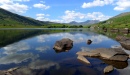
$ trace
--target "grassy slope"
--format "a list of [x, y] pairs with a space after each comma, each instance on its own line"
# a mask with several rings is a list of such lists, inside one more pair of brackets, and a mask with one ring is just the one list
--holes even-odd
[[104, 27], [113, 28], [130, 28], [130, 12], [125, 12], [127, 13], [123, 13], [116, 16], [112, 18], [111, 18], [108, 20], [100, 22], [101, 23], [94, 24], [94, 26]]
[[1, 25], [5, 26], [9, 26], [22, 25], [42, 25], [46, 23], [44, 22], [38, 21], [33, 19], [22, 16], [21, 16], [17, 14], [15, 14], [11, 12], [5, 10], [1, 8], [0, 9], [0, 25], [3, 26]]

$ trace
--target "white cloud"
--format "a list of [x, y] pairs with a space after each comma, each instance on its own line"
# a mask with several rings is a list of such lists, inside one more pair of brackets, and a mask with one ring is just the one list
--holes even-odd
[[99, 6], [103, 6], [106, 5], [111, 4], [115, 1], [113, 0], [95, 0], [92, 2], [87, 3], [85, 2], [83, 3], [82, 8], [87, 8]]
[[130, 0], [118, 0], [116, 3], [117, 6], [114, 8], [114, 10], [121, 11], [125, 10], [129, 8], [130, 8]]
[[49, 21], [51, 19], [45, 17], [51, 16], [48, 14], [36, 14], [36, 19], [42, 21]]
[[[1, 0], [0, 3], [0, 7], [9, 11], [20, 14], [24, 13], [28, 10], [28, 6], [23, 4], [18, 3], [11, 0]], [[24, 0], [24, 1], [25, 1], [26, 0]]]
[[30, 46], [25, 42], [18, 42], [20, 43], [16, 43], [6, 46], [7, 47], [3, 47], [5, 55], [6, 54], [13, 54], [18, 52], [21, 51], [30, 49]]
[[85, 18], [86, 16], [86, 14], [83, 14], [79, 12], [71, 11], [67, 10], [66, 12], [65, 10], [65, 15], [61, 17], [65, 22], [69, 22], [73, 21], [78, 18], [81, 19]]
[[100, 20], [101, 21], [109, 19], [109, 18], [113, 16], [107, 16], [100, 12], [98, 12], [86, 13], [86, 14], [78, 12], [66, 10], [64, 13], [66, 13], [64, 15], [59, 17], [60, 18], [62, 18], [60, 20], [56, 19], [53, 20], [46, 17], [51, 16], [48, 14], [36, 14], [36, 19], [42, 21], [48, 21], [62, 23], [68, 23], [73, 21], [82, 22], [80, 21], [88, 19], [91, 20]]
[[61, 17], [64, 22], [70, 22], [75, 20], [76, 22], [77, 18], [79, 20], [86, 19], [99, 20], [101, 21], [109, 19], [111, 16], [105, 16], [103, 13], [99, 12], [88, 13], [86, 14], [78, 12], [72, 11], [67, 10], [66, 12], [65, 10], [65, 15]]
[[11, 0], [14, 1], [25, 2], [29, 2], [31, 0]]
[[45, 9], [49, 9], [51, 7], [44, 4], [39, 3], [37, 4], [32, 5], [36, 8]]
[[113, 16], [105, 16], [103, 13], [99, 12], [94, 12], [92, 13], [88, 13], [86, 17], [89, 18], [91, 18], [93, 20], [100, 20], [101, 21], [109, 19], [109, 18]]

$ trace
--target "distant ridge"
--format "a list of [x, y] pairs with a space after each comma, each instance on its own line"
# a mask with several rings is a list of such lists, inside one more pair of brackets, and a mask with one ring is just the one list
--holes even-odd
[[84, 22], [79, 22], [73, 21], [68, 24], [72, 25], [87, 25], [94, 24], [100, 22], [99, 20], [88, 20]]

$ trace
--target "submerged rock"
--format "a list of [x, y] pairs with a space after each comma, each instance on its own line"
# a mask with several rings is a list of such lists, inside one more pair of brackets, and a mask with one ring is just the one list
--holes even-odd
[[107, 66], [104, 68], [104, 73], [108, 73], [114, 70], [113, 66], [111, 65]]
[[78, 55], [77, 59], [78, 59], [88, 64], [91, 64], [84, 56], [80, 55]]
[[54, 45], [53, 49], [57, 52], [67, 51], [71, 49], [73, 46], [73, 41], [71, 39], [67, 38], [64, 38], [58, 41], [56, 41], [56, 43]]

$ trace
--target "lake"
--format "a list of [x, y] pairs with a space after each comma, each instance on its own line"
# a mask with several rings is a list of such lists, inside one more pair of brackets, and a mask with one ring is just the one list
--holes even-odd
[[[102, 34], [95, 33], [91, 31], [88, 29], [0, 29], [0, 72], [13, 68], [19, 68], [12, 74], [17, 75], [104, 75], [103, 70], [108, 64], [114, 65], [114, 71], [113, 71], [107, 75], [129, 75], [130, 73], [130, 60], [127, 61], [129, 62], [115, 62], [103, 61], [99, 59], [87, 57], [87, 58], [91, 63], [91, 65], [89, 65], [77, 59], [77, 57], [76, 53], [79, 51], [89, 51], [98, 48], [110, 48], [120, 46], [120, 44], [113, 38], [111, 38]], [[72, 40], [73, 40], [73, 48], [67, 52], [59, 52], [57, 53], [53, 48], [54, 45], [56, 41], [60, 40], [63, 38], [68, 38]], [[87, 43], [88, 38], [89, 40], [90, 38], [93, 42], [89, 45]], [[130, 53], [130, 51], [128, 50], [124, 50], [128, 53]]]

